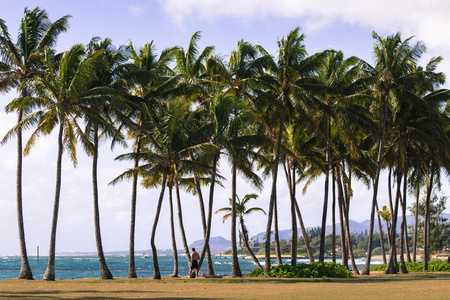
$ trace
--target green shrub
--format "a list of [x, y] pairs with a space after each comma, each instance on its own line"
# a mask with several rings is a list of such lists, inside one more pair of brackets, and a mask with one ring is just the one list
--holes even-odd
[[364, 249], [356, 249], [353, 251], [353, 255], [356, 256], [365, 256], [366, 252], [366, 250]]
[[[354, 275], [345, 267], [340, 264], [329, 262], [316, 262], [311, 264], [300, 263], [295, 266], [288, 265], [272, 266], [269, 273], [269, 277], [288, 278], [350, 278]], [[254, 269], [251, 273], [245, 275], [245, 276], [252, 277], [264, 276], [264, 271], [262, 268]]]
[[[450, 264], [449, 264], [442, 260], [433, 260], [435, 261], [430, 261], [428, 264], [428, 270], [431, 272], [450, 272]], [[406, 267], [409, 272], [422, 272], [423, 270], [423, 261], [418, 261], [420, 262], [405, 262]], [[383, 271], [385, 270], [387, 265], [385, 264], [381, 264], [383, 265], [377, 265], [370, 268], [371, 271]], [[398, 264], [400, 264], [399, 261]]]

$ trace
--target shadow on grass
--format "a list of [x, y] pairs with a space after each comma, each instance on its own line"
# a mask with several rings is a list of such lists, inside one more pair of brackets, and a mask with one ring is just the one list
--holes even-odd
[[352, 278], [285, 278], [263, 277], [252, 277], [228, 279], [217, 281], [208, 279], [209, 282], [224, 283], [233, 283], [237, 284], [242, 283], [259, 283], [263, 284], [268, 283], [306, 283], [310, 282], [323, 283], [375, 283], [391, 281], [407, 281], [440, 280], [450, 280], [450, 273], [421, 273], [413, 272], [415, 273], [403, 274], [391, 274], [387, 275], [383, 274], [378, 274], [366, 276], [364, 275], [356, 276]]
[[[71, 298], [90, 300], [99, 299], [124, 299], [125, 296], [128, 299], [137, 299], [160, 298], [162, 291], [106, 291], [108, 292], [102, 291], [82, 290], [74, 291], [40, 291], [29, 291], [25, 292], [15, 291], [0, 291], [0, 298], [5, 299], [59, 299], [66, 298], [68, 294], [71, 294]], [[180, 298], [178, 297], [162, 297], [165, 299], [198, 299], [198, 297], [187, 298], [187, 297]], [[88, 294], [91, 296], [81, 296], [84, 294]], [[108, 296], [102, 296], [102, 294], [108, 294]], [[155, 292], [157, 295], [152, 296]]]

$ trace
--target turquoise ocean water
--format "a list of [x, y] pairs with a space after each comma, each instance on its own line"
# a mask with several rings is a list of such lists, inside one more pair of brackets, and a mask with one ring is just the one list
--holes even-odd
[[[66, 279], [97, 278], [100, 276], [99, 269], [99, 265], [97, 256], [68, 256], [56, 256], [56, 262], [55, 266], [56, 272], [56, 279]], [[20, 269], [20, 256], [4, 256], [0, 258], [0, 279], [18, 278]], [[128, 256], [112, 255], [106, 255], [107, 264], [114, 277], [127, 277], [128, 271]], [[151, 257], [147, 258], [137, 255], [135, 260], [137, 275], [139, 277], [153, 277], [153, 261]], [[42, 257], [38, 260], [32, 256], [28, 258], [35, 279], [42, 279], [47, 265], [47, 257]], [[213, 260], [214, 266], [215, 275], [231, 275], [231, 258], [218, 258]], [[159, 267], [162, 276], [170, 276], [173, 272], [173, 256], [158, 255]], [[239, 259], [239, 265], [243, 274], [249, 273], [256, 267], [251, 259]], [[185, 255], [179, 255], [179, 276], [183, 276], [188, 274], [189, 267]], [[356, 263], [359, 270], [363, 268], [366, 259], [357, 259]], [[200, 274], [206, 273], [206, 259], [200, 271]], [[309, 263], [309, 259], [298, 259], [298, 263]], [[381, 264], [382, 260], [372, 260], [372, 265]], [[290, 263], [287, 259], [283, 262]], [[325, 261], [331, 261], [330, 259]]]

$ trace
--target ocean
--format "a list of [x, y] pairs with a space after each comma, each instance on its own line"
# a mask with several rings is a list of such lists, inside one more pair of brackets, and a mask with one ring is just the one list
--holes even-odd
[[[100, 278], [99, 265], [97, 256], [91, 255], [69, 256], [71, 255], [57, 256], [55, 266], [56, 279], [69, 279], [96, 278]], [[4, 256], [0, 258], [0, 279], [9, 279], [18, 277], [21, 265], [19, 256]], [[106, 261], [109, 269], [114, 277], [127, 277], [128, 273], [128, 256], [124, 255], [106, 255]], [[135, 264], [138, 277], [153, 277], [153, 261], [151, 257], [147, 257], [136, 255]], [[47, 257], [41, 257], [38, 261], [36, 257], [30, 256], [29, 262], [35, 279], [42, 279], [47, 265]], [[231, 258], [223, 258], [214, 258], [214, 271], [216, 275], [231, 275]], [[173, 257], [170, 255], [158, 255], [159, 267], [162, 276], [170, 276], [173, 272]], [[239, 259], [240, 270], [244, 274], [250, 273], [256, 266], [251, 259]], [[179, 255], [179, 276], [184, 276], [188, 274], [189, 267], [185, 255]], [[366, 259], [356, 259], [357, 269], [362, 270]], [[206, 258], [199, 273], [200, 274], [206, 273]], [[372, 259], [371, 266], [383, 263], [378, 259]], [[309, 259], [298, 259], [298, 263], [309, 263]], [[326, 259], [326, 261], [331, 261], [331, 259]], [[288, 263], [287, 258], [284, 262]]]

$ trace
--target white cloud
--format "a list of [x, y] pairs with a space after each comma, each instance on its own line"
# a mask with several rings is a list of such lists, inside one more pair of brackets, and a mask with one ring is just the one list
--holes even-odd
[[403, 38], [415, 35], [416, 40], [423, 40], [428, 48], [428, 54], [423, 58], [427, 60], [433, 56], [442, 56], [448, 60], [441, 64], [440, 71], [450, 74], [450, 39], [444, 37], [450, 25], [450, 19], [448, 15], [450, 8], [450, 2], [446, 0], [416, 0], [404, 1], [382, 0], [319, 0], [315, 1], [295, 0], [248, 0], [244, 1], [240, 0], [217, 1], [209, 0], [166, 0], [160, 2], [161, 7], [165, 10], [167, 18], [180, 27], [193, 20], [197, 22], [219, 23], [225, 18], [233, 18], [243, 23], [269, 18], [298, 18], [303, 30], [310, 34], [327, 28], [339, 22], [358, 25], [372, 29], [383, 35], [388, 35], [401, 31]]
[[148, 9], [148, 6], [140, 3], [136, 3], [128, 6], [128, 10], [132, 15], [136, 17], [140, 17], [144, 14], [145, 14]]

